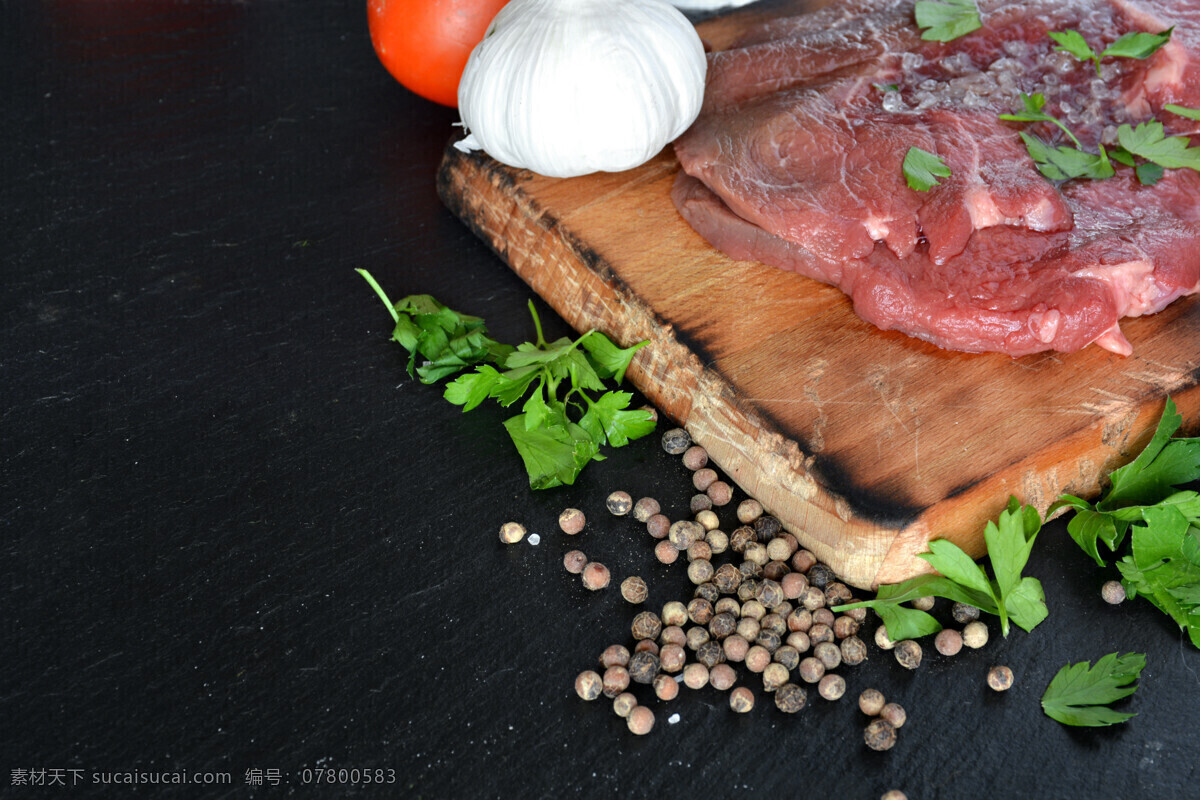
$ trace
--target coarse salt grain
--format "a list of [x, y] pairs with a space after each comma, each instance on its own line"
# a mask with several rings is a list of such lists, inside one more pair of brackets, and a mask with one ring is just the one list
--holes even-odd
[[540, 534], [533, 533], [528, 536], [527, 540], [529, 544], [535, 546], [539, 544], [541, 540]]
[[681, 719], [679, 713], [673, 713], [668, 719], [668, 723], [673, 725], [678, 723]]

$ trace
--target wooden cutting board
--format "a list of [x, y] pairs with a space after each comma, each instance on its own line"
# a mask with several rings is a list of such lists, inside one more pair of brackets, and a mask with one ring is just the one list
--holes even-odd
[[[1200, 408], [1200, 295], [1178, 301], [1156, 315], [1122, 322], [1134, 354], [1124, 359], [1094, 346], [1070, 355], [1042, 354], [1015, 359], [1002, 355], [953, 353], [895, 332], [883, 332], [855, 317], [847, 298], [834, 288], [759, 263], [733, 261], [709, 245], [680, 218], [668, 196], [679, 166], [669, 147], [651, 162], [631, 171], [557, 180], [501, 165], [481, 153], [467, 155], [448, 147], [438, 176], [442, 200], [576, 330], [600, 329], [625, 346], [647, 338], [627, 376], [662, 412], [688, 429], [724, 473], [784, 522], [800, 541], [852, 585], [872, 589], [928, 570], [917, 556], [932, 538], [949, 538], [977, 557], [984, 553], [983, 530], [1013, 495], [1043, 510], [1062, 493], [1095, 496], [1108, 472], [1131, 459], [1149, 439], [1169, 393], [1194, 432]], [[700, 24], [701, 36], [719, 48], [755, 15], [741, 13]]]

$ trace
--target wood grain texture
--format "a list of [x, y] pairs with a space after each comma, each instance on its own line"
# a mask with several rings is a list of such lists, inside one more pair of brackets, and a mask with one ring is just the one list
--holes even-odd
[[[662, 412], [686, 427], [721, 469], [783, 521], [799, 540], [848, 582], [861, 588], [896, 582], [928, 569], [917, 556], [932, 538], [950, 538], [975, 556], [983, 555], [983, 525], [1001, 511], [1011, 494], [1043, 511], [1061, 492], [1094, 496], [1108, 472], [1131, 459], [1151, 434], [1169, 393], [1193, 430], [1200, 407], [1200, 298], [1180, 300], [1159, 314], [1122, 323], [1135, 352], [1125, 359], [1094, 346], [1070, 355], [1047, 353], [1020, 358], [946, 351], [896, 332], [883, 332], [858, 319], [840, 290], [755, 262], [732, 261], [703, 240], [679, 217], [668, 195], [679, 166], [669, 148], [646, 165], [626, 172], [557, 180], [502, 166], [482, 154], [465, 155], [448, 146], [438, 176], [443, 201], [574, 328], [603, 330], [624, 346], [648, 338], [627, 376]], [[729, 20], [715, 20], [701, 31], [722, 42], [731, 31]]]

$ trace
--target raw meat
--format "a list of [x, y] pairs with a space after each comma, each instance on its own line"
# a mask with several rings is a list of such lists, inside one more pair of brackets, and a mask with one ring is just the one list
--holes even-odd
[[[1123, 355], [1132, 351], [1118, 324], [1122, 317], [1156, 312], [1177, 298], [1200, 290], [1200, 174], [1171, 169], [1156, 186], [1141, 186], [1127, 167], [1108, 180], [1075, 180], [1056, 187], [1038, 172], [1017, 132], [1023, 129], [1057, 145], [1063, 137], [1050, 123], [1005, 123], [996, 116], [1020, 108], [1021, 92], [1045, 94], [1047, 111], [1065, 122], [1088, 148], [1114, 143], [1117, 125], [1146, 120], [1166, 102], [1200, 106], [1200, 3], [1082, 1], [980, 4], [984, 28], [946, 44], [922, 41], [913, 21], [911, 0], [858, 0], [756, 26], [732, 48], [711, 54], [704, 110], [694, 125], [674, 145], [683, 168], [672, 196], [683, 217], [710, 242], [734, 258], [759, 260], [837, 285], [851, 297], [856, 313], [883, 329], [897, 329], [947, 348], [1023, 355], [1048, 349], [1070, 352], [1094, 343]], [[1129, 30], [1159, 31], [1177, 25], [1169, 44], [1148, 60], [1104, 59], [1101, 72], [1054, 48], [1047, 31], [1077, 29], [1097, 51]], [[911, 146], [941, 155], [953, 175], [927, 193], [908, 189], [900, 163]], [[1177, 117], [1170, 122], [1177, 131], [1194, 132], [1195, 124]]]

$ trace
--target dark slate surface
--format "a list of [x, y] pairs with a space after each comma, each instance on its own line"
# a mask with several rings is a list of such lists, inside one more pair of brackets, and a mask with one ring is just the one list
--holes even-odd
[[[900, 787], [912, 798], [1196, 797], [1200, 656], [1166, 620], [1142, 602], [1107, 608], [1097, 590], [1111, 574], [1093, 567], [1055, 522], [1044, 530], [1029, 571], [1044, 582], [1052, 617], [1031, 635], [1020, 632], [952, 660], [932, 656], [913, 674], [876, 649], [866, 666], [844, 670], [852, 695], [873, 684], [910, 711], [895, 751], [878, 755], [860, 743], [865, 721], [849, 698], [784, 717], [762, 697], [753, 713], [739, 718], [715, 690], [687, 691], [659, 712], [656, 731], [635, 740], [607, 707], [575, 698], [571, 681], [609, 642], [626, 641], [633, 612], [615, 590], [590, 594], [560, 567], [563, 551], [579, 545], [621, 578], [638, 572], [651, 582], [651, 608], [690, 593], [681, 565], [658, 566], [641, 525], [606, 515], [602, 498], [614, 488], [658, 497], [671, 514], [683, 514], [691, 491], [685, 468], [646, 439], [589, 468], [576, 486], [533, 495], [500, 424], [506, 412], [486, 406], [466, 416], [403, 373], [404, 353], [388, 340], [390, 318], [353, 268], [369, 268], [394, 296], [425, 291], [464, 311], [484, 315], [499, 340], [529, 338], [528, 289], [436, 200], [435, 169], [457, 114], [414, 97], [392, 81], [373, 57], [361, 4], [90, 2], [1, 4], [4, 170], [5, 289], [1, 294], [0, 518], [4, 632], [0, 676], [0, 796], [101, 796], [676, 797], [797, 796], [871, 798]], [[1118, 650], [1148, 653], [1142, 688], [1125, 706], [1139, 715], [1120, 729], [1068, 730], [1042, 716], [1037, 699], [1059, 666]], [[121, 788], [90, 784], [109, 773], [227, 771], [229, 785]], [[318, 769], [368, 770], [389, 786], [305, 786]], [[542, 534], [541, 545], [500, 546], [495, 531], [511, 518]], [[74, 790], [14, 786], [23, 770], [61, 771]], [[593, 524], [573, 541], [555, 530], [563, 507], [583, 507]], [[983, 685], [988, 666], [1011, 665], [1017, 686], [1001, 697]], [[279, 785], [248, 786], [247, 770], [278, 770]], [[538, 302], [550, 335], [567, 327]]]

